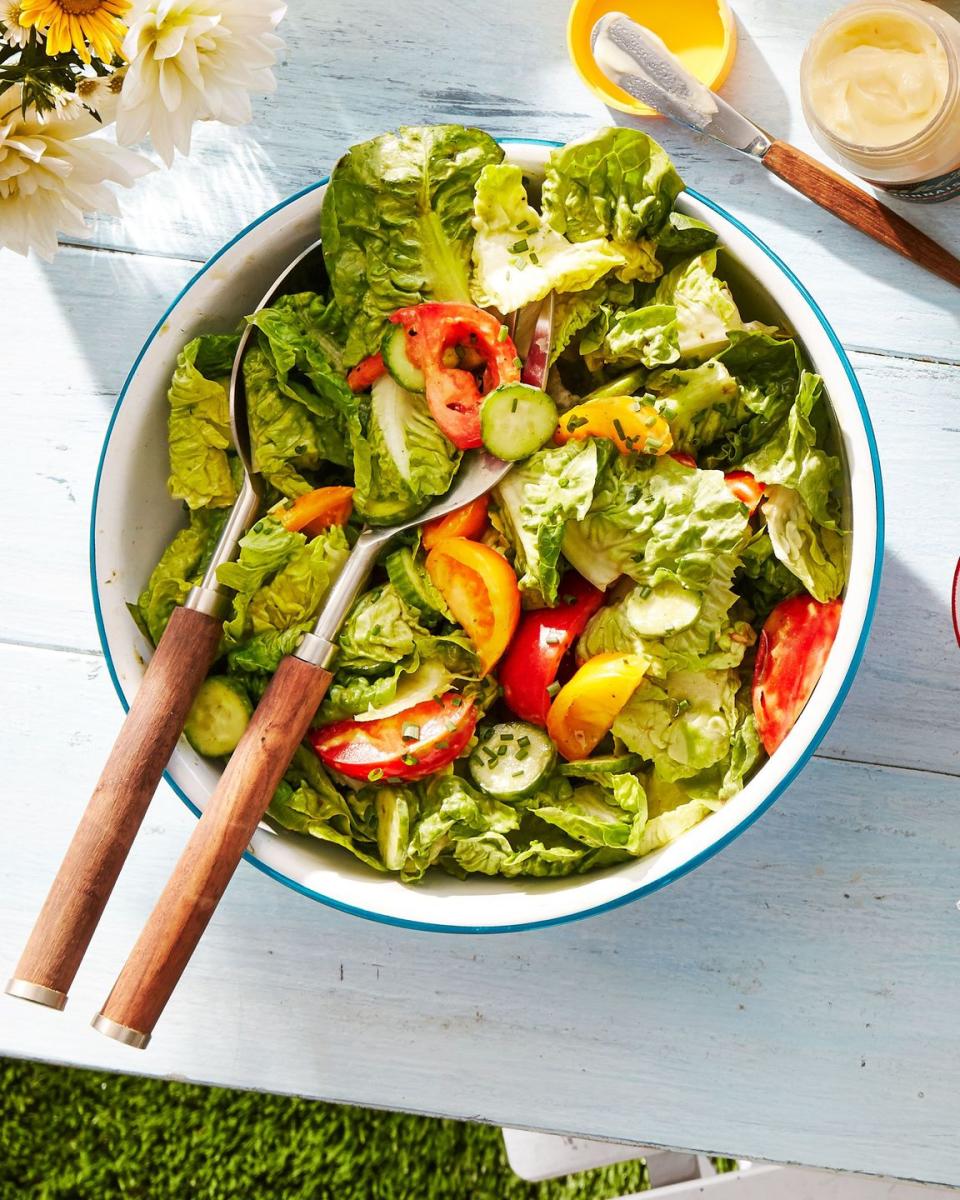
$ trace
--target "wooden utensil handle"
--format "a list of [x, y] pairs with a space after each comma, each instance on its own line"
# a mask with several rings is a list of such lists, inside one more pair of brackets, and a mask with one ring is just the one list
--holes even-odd
[[12, 994], [62, 1008], [69, 989], [184, 724], [191, 705], [215, 655], [221, 631], [221, 622], [200, 611], [179, 607], [174, 610], [147, 669], [85, 811], [56, 876], [8, 988]]
[[325, 669], [290, 656], [279, 667], [222, 776], [95, 1023], [102, 1031], [143, 1048], [190, 958], [329, 685], [332, 675]]
[[767, 169], [823, 208], [895, 251], [960, 288], [960, 260], [874, 197], [810, 156], [790, 144], [775, 140], [760, 160]]

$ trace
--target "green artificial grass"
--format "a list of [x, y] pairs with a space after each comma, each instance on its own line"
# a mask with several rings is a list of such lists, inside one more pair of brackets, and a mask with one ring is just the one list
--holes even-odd
[[0, 1059], [0, 1200], [112, 1200], [117, 1197], [139, 1200], [456, 1200], [605, 1200], [644, 1188], [648, 1182], [643, 1162], [621, 1164], [540, 1184], [521, 1182], [508, 1166], [499, 1128], [355, 1108], [287, 1097], [54, 1067], [25, 1061]]

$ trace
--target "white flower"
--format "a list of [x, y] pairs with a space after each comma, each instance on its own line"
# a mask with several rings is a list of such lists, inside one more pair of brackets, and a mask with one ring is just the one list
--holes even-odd
[[41, 114], [39, 119], [45, 123], [55, 120], [67, 122], [75, 120], [81, 117], [85, 111], [83, 102], [77, 94], [60, 89], [55, 89], [53, 93], [53, 101], [54, 107], [52, 111]]
[[5, 42], [10, 45], [20, 47], [25, 47], [29, 41], [31, 29], [20, 25], [19, 21], [21, 9], [20, 0], [0, 0], [0, 22], [5, 27], [0, 36], [0, 42]]
[[[70, 235], [85, 235], [84, 215], [97, 211], [120, 212], [113, 192], [106, 185], [107, 180], [129, 188], [137, 177], [155, 168], [147, 160], [93, 132], [99, 125], [89, 114], [67, 122], [55, 118], [41, 123], [31, 109], [24, 118], [17, 107], [0, 122], [0, 245], [24, 256], [31, 250], [49, 261], [57, 251], [57, 231]], [[10, 91], [3, 96], [11, 108], [16, 105]]]
[[192, 123], [199, 119], [213, 119], [236, 126], [251, 120], [250, 93], [271, 93], [277, 85], [271, 70], [283, 41], [272, 32], [286, 11], [278, 0], [138, 0], [129, 16], [130, 27], [122, 49], [129, 63], [124, 80], [117, 115], [117, 138], [122, 144], [132, 145], [149, 135], [156, 150], [169, 166], [176, 151], [189, 154]]

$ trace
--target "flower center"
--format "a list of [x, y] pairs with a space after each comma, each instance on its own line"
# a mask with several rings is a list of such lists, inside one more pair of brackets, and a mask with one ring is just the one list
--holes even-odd
[[103, 0], [55, 0], [55, 3], [65, 12], [70, 15], [77, 16], [88, 15], [95, 12], [103, 7]]

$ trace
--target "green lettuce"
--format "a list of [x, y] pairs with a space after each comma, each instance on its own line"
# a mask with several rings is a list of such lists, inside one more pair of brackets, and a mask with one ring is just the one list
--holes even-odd
[[528, 601], [536, 605], [556, 604], [560, 575], [559, 562], [565, 530], [583, 519], [591, 505], [598, 471], [611, 446], [593, 439], [586, 439], [540, 450], [510, 472], [496, 489], [497, 517], [514, 553], [514, 564], [521, 592]]
[[230, 506], [237, 495], [229, 460], [229, 452], [232, 445], [227, 384], [239, 338], [235, 335], [204, 335], [191, 341], [180, 351], [168, 394], [169, 405], [168, 430], [170, 469], [168, 488], [174, 498], [184, 500], [191, 509]]
[[716, 556], [740, 545], [747, 527], [746, 508], [729, 493], [719, 472], [693, 471], [666, 456], [653, 461], [618, 455], [600, 472], [592, 504], [582, 520], [567, 528], [562, 545], [564, 555], [578, 571], [602, 589], [623, 573], [650, 586], [660, 581], [663, 571], [686, 587], [704, 587], [712, 580]]
[[315, 485], [303, 475], [303, 471], [315, 472], [328, 462], [346, 465], [349, 457], [340, 426], [340, 414], [303, 383], [292, 379], [284, 381], [272, 357], [268, 341], [262, 335], [258, 344], [246, 352], [243, 363], [248, 418], [254, 469], [285, 496], [294, 497], [311, 490]]
[[743, 329], [743, 323], [728, 285], [716, 277], [717, 255], [716, 250], [708, 250], [678, 265], [660, 279], [651, 301], [655, 305], [674, 306], [677, 311], [677, 341], [680, 357], [702, 359], [715, 354], [729, 343], [729, 331]]
[[343, 529], [336, 525], [309, 540], [302, 534], [288, 531], [274, 517], [266, 516], [241, 539], [238, 560], [218, 567], [218, 580], [235, 591], [232, 614], [223, 627], [230, 668], [250, 672], [272, 672], [312, 626], [333, 581], [350, 552]]
[[822, 602], [834, 599], [842, 592], [846, 577], [845, 539], [843, 535], [828, 527], [818, 525], [799, 492], [787, 487], [772, 484], [768, 489], [763, 508], [771, 543], [778, 559], [799, 579], [814, 598]]
[[476, 233], [473, 248], [474, 275], [472, 292], [475, 303], [482, 307], [495, 307], [505, 314], [546, 296], [551, 291], [574, 293], [591, 288], [614, 267], [626, 267], [626, 259], [603, 237], [572, 243], [554, 230], [528, 202], [520, 166], [501, 164], [485, 166], [478, 179], [473, 223]]
[[326, 190], [320, 219], [324, 258], [335, 298], [347, 329], [346, 360], [348, 366], [377, 351], [390, 314], [399, 308], [429, 300], [470, 302], [469, 276], [475, 188], [483, 167], [501, 162], [503, 151], [488, 134], [456, 125], [403, 128], [355, 146], [337, 163]]
[[739, 679], [737, 671], [677, 671], [669, 673], [663, 682], [644, 681], [617, 716], [613, 725], [613, 733], [632, 751], [650, 761], [660, 779], [671, 781], [693, 776], [718, 764], [728, 757], [738, 723], [736, 701]]
[[542, 211], [554, 229], [575, 243], [603, 237], [617, 244], [635, 242], [658, 232], [665, 223], [683, 184], [665, 151], [644, 132], [613, 126], [550, 153], [542, 193]]
[[590, 370], [599, 370], [605, 365], [624, 367], [638, 365], [653, 367], [675, 361], [679, 356], [679, 334], [678, 311], [673, 305], [653, 304], [645, 307], [628, 310], [611, 310], [603, 308], [581, 337], [579, 348]]
[[418, 613], [404, 601], [392, 584], [388, 583], [364, 593], [355, 603], [340, 632], [336, 665], [337, 676], [344, 671], [372, 676], [390, 673], [395, 665], [408, 658], [417, 650], [418, 643], [430, 637], [430, 633], [420, 622]]
[[790, 487], [798, 493], [815, 521], [831, 529], [836, 529], [835, 511], [836, 493], [841, 471], [839, 459], [818, 448], [819, 432], [814, 422], [822, 400], [822, 379], [804, 370], [801, 375], [798, 393], [786, 419], [770, 440], [743, 461], [743, 468], [765, 483]]
[[267, 812], [269, 816], [284, 828], [340, 846], [369, 866], [379, 871], [387, 869], [379, 856], [376, 831], [363, 816], [364, 806], [355, 800], [349, 801], [333, 784], [316, 755], [309, 746], [303, 745], [296, 750], [290, 766], [275, 793]]
[[557, 295], [555, 299], [553, 332], [551, 347], [551, 363], [555, 360], [580, 332], [604, 314], [605, 328], [609, 326], [614, 308], [633, 303], [634, 287], [630, 284], [621, 282], [614, 275], [608, 275], [588, 290]]
[[713, 229], [702, 221], [674, 210], [657, 235], [656, 246], [658, 253], [665, 256], [686, 257], [698, 254], [715, 246], [719, 237]]
[[136, 604], [128, 606], [140, 630], [156, 645], [163, 634], [173, 609], [184, 602], [191, 588], [200, 582], [212, 555], [228, 513], [228, 509], [197, 509], [190, 513], [189, 526], [176, 533], [153, 570]]
[[765, 519], [742, 550], [738, 589], [745, 597], [761, 622], [780, 601], [803, 590], [803, 585], [793, 572], [780, 561], [775, 554]]
[[392, 524], [415, 515], [433, 497], [443, 495], [449, 489], [460, 463], [460, 454], [444, 435], [431, 415], [424, 397], [404, 390], [387, 374], [374, 381], [366, 432], [354, 439], [355, 494], [353, 498], [356, 512], [371, 524]]
[[684, 369], [671, 368], [658, 371], [647, 378], [646, 387], [653, 395], [652, 404], [669, 424], [675, 449], [695, 454], [702, 448], [710, 445], [726, 432], [737, 427], [743, 422], [745, 414], [740, 399], [740, 387], [720, 359], [711, 359], [697, 366]]

